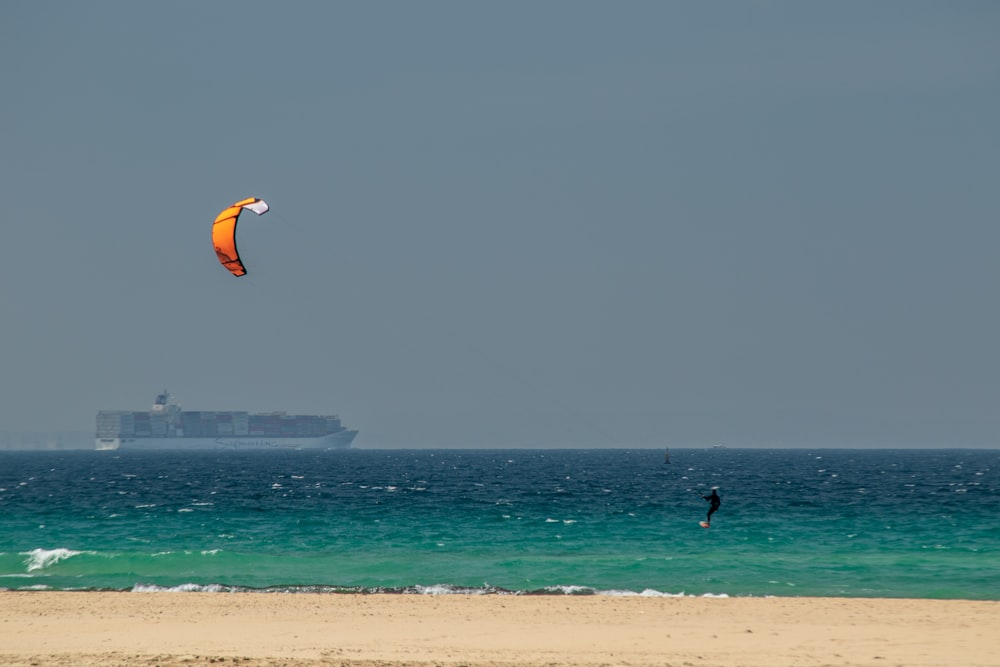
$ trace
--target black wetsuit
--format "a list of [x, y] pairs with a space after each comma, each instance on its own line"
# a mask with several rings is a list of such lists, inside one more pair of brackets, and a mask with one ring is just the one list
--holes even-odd
[[721, 503], [721, 499], [715, 490], [713, 490], [710, 496], [703, 496], [703, 498], [711, 503], [710, 509], [708, 511], [706, 519], [706, 523], [710, 523], [712, 514], [718, 510]]

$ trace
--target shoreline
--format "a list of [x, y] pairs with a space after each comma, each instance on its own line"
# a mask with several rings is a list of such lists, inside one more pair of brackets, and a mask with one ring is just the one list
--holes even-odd
[[0, 665], [106, 666], [239, 664], [245, 667], [343, 665], [355, 667], [453, 666], [536, 667], [559, 665], [602, 665], [714, 667], [893, 666], [1000, 666], [995, 647], [995, 629], [1000, 626], [1000, 601], [854, 598], [571, 596], [226, 593], [182, 592], [0, 591]]

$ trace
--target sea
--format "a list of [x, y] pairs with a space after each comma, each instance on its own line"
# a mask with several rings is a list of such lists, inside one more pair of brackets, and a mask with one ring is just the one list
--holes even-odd
[[[580, 450], [392, 450], [205, 452], [0, 451], [0, 590], [195, 591], [330, 594], [346, 593], [697, 596], [804, 596], [1000, 600], [1000, 450], [924, 450], [675, 448]], [[709, 506], [703, 497], [717, 487], [722, 502], [708, 529], [700, 526]]]

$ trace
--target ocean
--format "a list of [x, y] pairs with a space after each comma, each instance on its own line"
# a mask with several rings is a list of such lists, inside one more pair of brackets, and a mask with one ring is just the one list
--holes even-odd
[[[0, 452], [0, 590], [201, 591], [463, 593], [733, 596], [799, 596], [1000, 599], [1000, 450], [777, 450], [671, 448], [669, 464], [662, 450], [380, 450], [240, 452]], [[712, 486], [723, 500], [708, 529], [701, 528]]]

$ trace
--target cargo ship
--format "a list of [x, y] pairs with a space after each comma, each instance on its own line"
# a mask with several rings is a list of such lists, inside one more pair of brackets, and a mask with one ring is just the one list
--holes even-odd
[[96, 419], [96, 450], [131, 450], [176, 449], [195, 450], [218, 449], [246, 450], [255, 449], [343, 449], [350, 446], [359, 431], [343, 427], [337, 415], [290, 415], [284, 412], [254, 413], [235, 411], [184, 411], [166, 391], [158, 395], [150, 411], [98, 411]]

